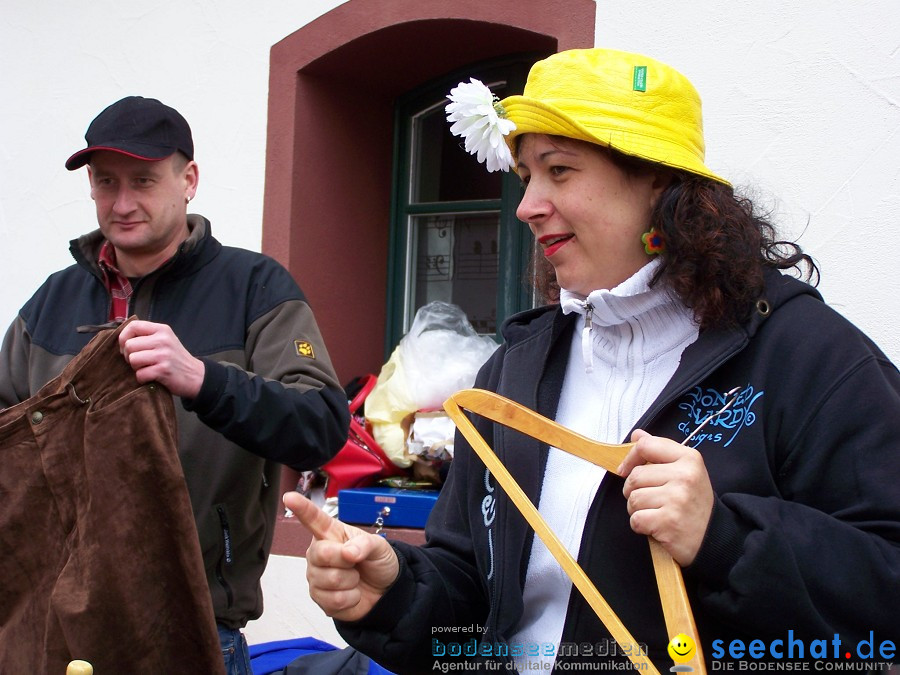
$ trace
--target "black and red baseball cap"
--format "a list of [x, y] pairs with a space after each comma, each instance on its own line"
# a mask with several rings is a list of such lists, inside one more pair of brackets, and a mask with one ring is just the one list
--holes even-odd
[[73, 154], [65, 163], [67, 170], [75, 170], [89, 163], [93, 151], [103, 150], [116, 152], [146, 161], [155, 161], [163, 159], [179, 151], [193, 161], [193, 144], [191, 130], [183, 116], [174, 109], [155, 99], [129, 95], [104, 109], [91, 123], [85, 135], [88, 147]]

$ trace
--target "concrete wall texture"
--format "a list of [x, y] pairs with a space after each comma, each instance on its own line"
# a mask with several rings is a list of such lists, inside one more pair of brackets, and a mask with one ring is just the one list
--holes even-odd
[[[828, 302], [868, 333], [896, 361], [900, 361], [900, 266], [896, 263], [900, 247], [900, 5], [894, 0], [799, 0], [789, 3], [766, 0], [672, 2], [597, 0], [596, 44], [645, 53], [677, 67], [692, 80], [703, 97], [708, 165], [771, 209], [784, 235], [797, 239], [818, 260], [822, 273], [820, 289]], [[338, 4], [339, 0], [268, 0], [260, 4], [235, 0], [47, 1], [5, 0], [0, 21], [0, 322], [4, 327], [47, 275], [71, 262], [66, 241], [97, 226], [84, 171], [69, 174], [62, 162], [83, 144], [83, 134], [90, 120], [107, 104], [131, 93], [155, 97], [179, 109], [192, 124], [202, 182], [192, 209], [211, 218], [215, 234], [225, 243], [259, 250], [261, 239], [269, 47]], [[271, 599], [263, 628], [249, 627], [251, 643], [308, 634], [330, 639], [334, 636], [302, 592], [302, 561], [278, 560], [266, 581]], [[299, 590], [281, 602], [277, 589], [288, 588], [288, 579]], [[396, 0], [429, 4], [437, 0]]]

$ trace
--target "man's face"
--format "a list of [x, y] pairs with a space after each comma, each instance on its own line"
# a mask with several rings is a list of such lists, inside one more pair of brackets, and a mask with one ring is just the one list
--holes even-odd
[[176, 154], [159, 161], [145, 161], [110, 151], [97, 151], [92, 154], [89, 170], [92, 198], [95, 202], [99, 226], [103, 234], [116, 250], [117, 262], [121, 271], [128, 276], [142, 276], [154, 270], [171, 257], [188, 234], [186, 215], [186, 203], [196, 190], [198, 175], [196, 164]]

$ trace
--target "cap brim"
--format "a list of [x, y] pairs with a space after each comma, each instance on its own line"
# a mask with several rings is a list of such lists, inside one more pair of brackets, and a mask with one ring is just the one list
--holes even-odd
[[89, 147], [77, 152], [67, 159], [64, 166], [70, 171], [75, 170], [89, 163], [92, 154], [97, 151], [110, 151], [144, 161], [159, 161], [168, 157], [175, 153], [176, 149], [161, 149], [157, 147], [150, 149], [145, 148], [141, 149], [134, 145], [127, 147], [119, 147], [98, 145]]
[[688, 171], [728, 185], [730, 182], [710, 171], [696, 155], [686, 148], [659, 138], [651, 138], [627, 130], [601, 127], [591, 128], [580, 124], [560, 110], [543, 102], [523, 96], [511, 96], [501, 101], [507, 118], [515, 122], [517, 128], [504, 138], [514, 157], [516, 156], [516, 136], [528, 133], [555, 135], [582, 140], [612, 148], [624, 154], [667, 166]]

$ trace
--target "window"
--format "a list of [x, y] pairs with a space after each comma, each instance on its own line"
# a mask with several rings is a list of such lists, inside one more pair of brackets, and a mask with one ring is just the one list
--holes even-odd
[[524, 55], [501, 63], [495, 62], [434, 81], [401, 98], [396, 105], [394, 180], [389, 268], [386, 349], [389, 353], [410, 327], [418, 308], [436, 299], [461, 306], [478, 332], [496, 337], [504, 318], [533, 304], [532, 294], [523, 281], [531, 244], [530, 232], [514, 215], [522, 192], [516, 173], [490, 172], [464, 150], [461, 139], [450, 134], [445, 112], [446, 93], [461, 80], [476, 76], [500, 98], [522, 91], [527, 70], [536, 57]]

